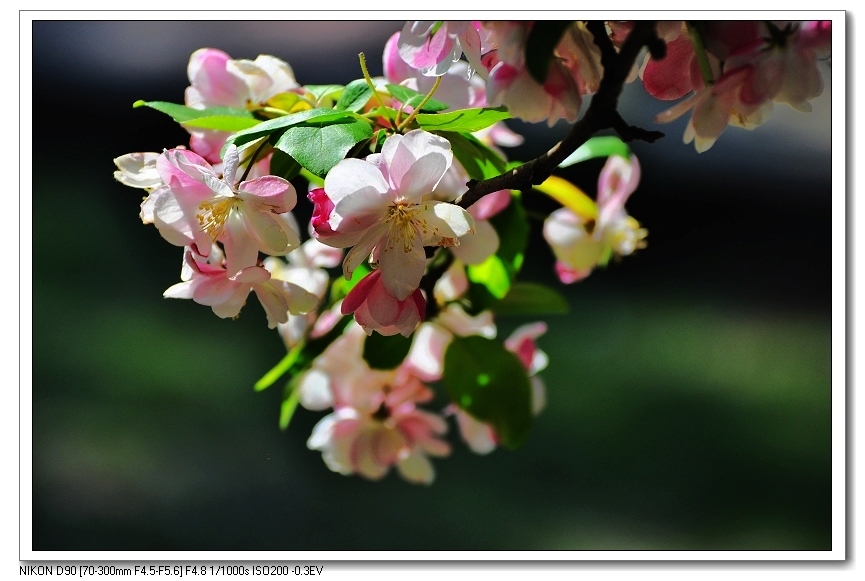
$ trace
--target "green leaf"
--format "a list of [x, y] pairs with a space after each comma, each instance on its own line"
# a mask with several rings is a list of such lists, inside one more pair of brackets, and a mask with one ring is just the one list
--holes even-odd
[[344, 111], [338, 111], [328, 108], [317, 108], [303, 111], [264, 121], [253, 127], [239, 132], [228, 139], [223, 150], [232, 143], [239, 147], [245, 144], [281, 131], [293, 126], [315, 119], [317, 123], [332, 123], [346, 120], [355, 121], [352, 113]]
[[591, 138], [560, 163], [558, 167], [566, 167], [591, 159], [601, 157], [608, 157], [613, 155], [617, 155], [626, 159], [630, 158], [630, 149], [622, 140], [615, 136], [601, 136]]
[[352, 119], [342, 119], [337, 122], [331, 121], [327, 125], [308, 122], [288, 128], [275, 144], [275, 148], [289, 154], [304, 167], [317, 176], [324, 177], [331, 168], [344, 158], [354, 145], [361, 141], [372, 137], [372, 128], [368, 122]]
[[[501, 258], [494, 254], [486, 259], [483, 263], [468, 266], [468, 276], [471, 282], [481, 285], [488, 291], [490, 297], [494, 299], [503, 299], [509, 292], [511, 285], [511, 279], [507, 268]], [[490, 307], [491, 301], [485, 297], [480, 301], [486, 305]], [[470, 295], [473, 305], [478, 297], [474, 297]]]
[[500, 240], [500, 246], [496, 253], [503, 261], [512, 277], [516, 276], [522, 266], [523, 254], [528, 242], [529, 226], [519, 193], [514, 191], [511, 199], [511, 203], [502, 211], [491, 218], [490, 223], [498, 233]]
[[572, 23], [568, 21], [535, 21], [526, 41], [526, 67], [533, 78], [539, 83], [543, 85], [547, 78], [550, 62], [553, 57], [553, 51], [559, 43], [564, 33]]
[[416, 117], [416, 121], [422, 129], [429, 131], [452, 131], [466, 133], [476, 132], [491, 126], [495, 123], [511, 117], [505, 106], [495, 108], [478, 108], [457, 110], [444, 113], [430, 114], [419, 113]]
[[203, 129], [222, 131], [235, 132], [250, 128], [262, 122], [253, 118], [230, 116], [215, 116], [201, 117], [182, 122], [182, 126]]
[[355, 269], [351, 281], [342, 276], [332, 282], [330, 296], [332, 302], [345, 298], [350, 291], [368, 274], [373, 270], [364, 262]]
[[412, 344], [412, 340], [399, 334], [391, 336], [385, 336], [378, 333], [374, 333], [364, 339], [363, 357], [371, 369], [391, 370], [395, 368], [403, 362]]
[[[407, 106], [416, 107], [422, 102], [426, 95], [400, 85], [390, 84], [386, 84], [386, 88], [391, 96], [400, 102]], [[449, 108], [449, 105], [432, 98], [424, 104], [424, 106], [420, 111], [434, 112], [443, 110]]]
[[445, 138], [451, 143], [453, 153], [470, 177], [478, 181], [499, 175], [505, 171], [506, 164], [502, 158], [472, 135], [454, 132], [442, 131], [436, 133]]
[[283, 358], [283, 359], [254, 384], [254, 391], [262, 391], [269, 387], [287, 372], [295, 363], [304, 347], [302, 343], [297, 343]]
[[495, 254], [479, 265], [468, 265], [467, 276], [470, 282], [468, 297], [471, 304], [470, 311], [474, 314], [492, 307], [499, 300], [506, 296], [522, 265], [529, 234], [529, 225], [518, 193], [514, 193], [507, 208], [490, 219], [490, 223], [496, 231], [500, 240], [500, 245]]
[[561, 314], [569, 312], [569, 305], [564, 296], [553, 288], [538, 283], [524, 282], [515, 282], [505, 297], [491, 307], [494, 312], [498, 316], [519, 315]]
[[497, 341], [478, 336], [454, 337], [445, 352], [443, 380], [446, 390], [453, 402], [478, 420], [492, 425], [503, 446], [512, 449], [519, 447], [527, 438], [532, 422], [531, 399], [531, 385], [525, 368], [516, 356], [507, 350]]
[[270, 161], [270, 174], [289, 180], [295, 177], [300, 173], [301, 165], [289, 155], [279, 150], [274, 150], [273, 154]]
[[345, 88], [336, 104], [336, 109], [341, 110], [348, 110], [356, 112], [362, 110], [369, 100], [372, 95], [372, 91], [365, 79], [357, 79], [348, 84]]
[[280, 411], [279, 426], [282, 431], [287, 429], [297, 407], [299, 400], [299, 391], [297, 388], [297, 376], [287, 383], [282, 402]]
[[194, 109], [183, 105], [160, 101], [146, 102], [142, 100], [138, 100], [133, 104], [133, 108], [138, 108], [144, 106], [151, 108], [171, 116], [174, 121], [182, 123], [195, 119], [210, 117], [223, 117], [244, 118], [253, 119], [253, 115], [248, 111], [244, 109], [227, 107], [215, 107], [203, 109]]

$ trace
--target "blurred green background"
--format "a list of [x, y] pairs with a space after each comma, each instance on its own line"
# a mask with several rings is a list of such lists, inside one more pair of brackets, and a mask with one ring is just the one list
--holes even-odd
[[[136, 99], [182, 102], [187, 56], [201, 46], [219, 47], [238, 59], [271, 53], [291, 63], [301, 84], [344, 82], [360, 77], [355, 54], [365, 50], [373, 74], [381, 74], [380, 49], [402, 23], [34, 22], [33, 331], [33, 550], [494, 550], [498, 549], [831, 550], [830, 366], [831, 356], [831, 187], [829, 135], [829, 84], [810, 115], [778, 106], [771, 121], [751, 133], [730, 128], [709, 152], [699, 155], [680, 141], [685, 119], [664, 128], [668, 136], [656, 145], [636, 144], [645, 179], [627, 207], [649, 229], [648, 248], [565, 289], [571, 313], [548, 318], [549, 333], [539, 341], [551, 360], [543, 374], [549, 401], [523, 449], [476, 457], [459, 442], [451, 424], [452, 457], [435, 461], [437, 479], [431, 487], [410, 486], [393, 473], [378, 483], [331, 473], [305, 442], [321, 414], [299, 410], [287, 432], [278, 431], [280, 386], [255, 394], [251, 385], [285, 353], [276, 333], [267, 329], [263, 309], [252, 299], [238, 320], [222, 320], [192, 301], [163, 300], [161, 293], [178, 280], [182, 253], [137, 218], [142, 193], [114, 182], [112, 158], [133, 151], [156, 151], [186, 142], [186, 133], [157, 112], [130, 108]], [[524, 279], [554, 284], [551, 256], [536, 221]], [[627, 87], [623, 112], [628, 121], [648, 127], [665, 104], [651, 101], [637, 84]], [[530, 137], [510, 156], [525, 160], [553, 144], [566, 129], [511, 124]], [[563, 173], [592, 194], [601, 163], [590, 162]], [[548, 213], [555, 204], [530, 196], [530, 209]], [[500, 320], [500, 337], [529, 319]], [[49, 114], [59, 103], [65, 113], [62, 127]]]

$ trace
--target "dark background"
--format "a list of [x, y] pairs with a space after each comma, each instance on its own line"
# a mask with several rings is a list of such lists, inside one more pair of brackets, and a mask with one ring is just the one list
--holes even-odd
[[[112, 158], [132, 151], [160, 151], [187, 142], [186, 132], [158, 112], [130, 107], [136, 99], [183, 102], [188, 55], [201, 46], [219, 47], [238, 59], [271, 53], [291, 63], [300, 84], [345, 83], [360, 76], [356, 53], [366, 52], [373, 76], [380, 73], [383, 42], [403, 23], [221, 22], [54, 22], [33, 24], [33, 550], [222, 550], [831, 549], [830, 367], [831, 295], [831, 185], [829, 135], [830, 69], [823, 65], [827, 89], [808, 115], [778, 104], [770, 122], [752, 132], [730, 127], [711, 150], [701, 155], [680, 142], [686, 118], [662, 128], [668, 135], [656, 145], [635, 144], [645, 177], [627, 209], [649, 229], [649, 247], [565, 289], [571, 313], [549, 318], [550, 332], [539, 342], [552, 361], [544, 374], [549, 400], [523, 449], [478, 457], [465, 450], [452, 427], [453, 456], [435, 461], [437, 480], [431, 487], [412, 486], [393, 473], [378, 483], [331, 473], [305, 442], [321, 414], [299, 410], [286, 433], [278, 431], [279, 386], [256, 395], [251, 386], [285, 351], [254, 300], [236, 321], [218, 319], [207, 307], [160, 297], [178, 279], [182, 253], [137, 218], [142, 193], [114, 182]], [[626, 87], [622, 112], [630, 122], [655, 129], [651, 118], [664, 108], [635, 84]], [[567, 128], [514, 124], [528, 142], [509, 155], [525, 160], [555, 143]], [[536, 221], [524, 278], [553, 284], [552, 259]], [[562, 173], [593, 194], [600, 163], [590, 162]], [[533, 210], [549, 212], [554, 203], [537, 196], [526, 200]], [[499, 320], [500, 337], [529, 319]]]

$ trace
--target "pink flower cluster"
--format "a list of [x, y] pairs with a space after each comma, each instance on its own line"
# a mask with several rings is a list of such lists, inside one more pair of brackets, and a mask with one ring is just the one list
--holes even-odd
[[[427, 75], [441, 76], [449, 72], [464, 52], [469, 64], [461, 70], [470, 78], [473, 71], [486, 80], [483, 102], [493, 106], [505, 105], [513, 116], [531, 122], [546, 121], [550, 126], [562, 118], [570, 122], [576, 121], [581, 106], [581, 95], [596, 91], [601, 74], [600, 54], [585, 26], [578, 22], [568, 28], [557, 47], [544, 84], [538, 83], [528, 71], [525, 58], [525, 45], [534, 23], [525, 21], [499, 22], [447, 22], [438, 23], [424, 22], [408, 23], [399, 36], [397, 53], [405, 63]], [[401, 65], [388, 62], [390, 53], [386, 53], [386, 71], [398, 71]], [[479, 91], [475, 90], [475, 101], [481, 101]]]
[[[720, 22], [707, 22], [704, 31], [696, 31], [680, 22], [661, 23], [658, 28], [667, 42], [667, 57], [659, 61], [647, 58], [640, 72], [644, 86], [651, 95], [663, 100], [675, 100], [690, 94], [687, 99], [657, 116], [656, 121], [669, 122], [692, 110], [692, 115], [684, 135], [685, 143], [694, 142], [697, 151], [702, 152], [710, 148], [729, 124], [752, 129], [768, 120], [774, 102], [786, 103], [801, 111], [811, 111], [810, 101], [823, 92], [823, 78], [818, 66], [819, 59], [829, 56], [831, 48], [831, 23], [815, 21], [794, 23]], [[697, 34], [706, 48], [695, 48], [694, 39]]]
[[[647, 56], [639, 74], [648, 93], [662, 101], [689, 98], [657, 116], [656, 122], [667, 123], [693, 109], [692, 117], [684, 136], [685, 143], [694, 142], [698, 151], [707, 151], [729, 124], [752, 129], [767, 120], [774, 102], [784, 102], [802, 111], [810, 111], [810, 100], [822, 94], [823, 80], [818, 61], [829, 56], [831, 48], [831, 23], [819, 21], [773, 23], [708, 21], [700, 29], [680, 21], [658, 23], [657, 33], [668, 44], [666, 57], [657, 61]], [[597, 91], [603, 73], [600, 50], [584, 24], [578, 21], [567, 27], [553, 53], [545, 83], [538, 83], [529, 72], [525, 61], [526, 43], [535, 23], [528, 21], [483, 22], [448, 22], [409, 22], [398, 37], [397, 50], [385, 53], [385, 69], [389, 75], [408, 76], [403, 70], [405, 63], [424, 74], [439, 76], [452, 72], [470, 77], [474, 70], [486, 81], [472, 83], [471, 100], [494, 106], [505, 105], [513, 116], [531, 122], [577, 121], [583, 96]], [[609, 22], [610, 36], [615, 45], [620, 45], [633, 27], [633, 22]], [[464, 52], [469, 64], [458, 60]], [[394, 62], [397, 54], [404, 62]], [[636, 79], [636, 72], [628, 80]]]
[[434, 480], [434, 469], [428, 457], [443, 457], [450, 453], [450, 445], [440, 437], [448, 430], [444, 418], [418, 408], [418, 404], [430, 401], [434, 393], [404, 366], [387, 371], [371, 369], [362, 358], [363, 346], [366, 335], [357, 324], [350, 323], [348, 329], [315, 360], [310, 370], [304, 373], [298, 384], [300, 403], [309, 409], [322, 410], [333, 408], [332, 412], [319, 421], [308, 441], [308, 448], [322, 451], [324, 461], [331, 470], [343, 474], [357, 474], [372, 480], [381, 479], [394, 465], [403, 478], [411, 482], [429, 484]]

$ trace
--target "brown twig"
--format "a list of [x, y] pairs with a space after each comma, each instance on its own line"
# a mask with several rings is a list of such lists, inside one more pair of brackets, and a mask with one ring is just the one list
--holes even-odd
[[596, 133], [605, 129], [614, 129], [624, 141], [642, 140], [652, 142], [664, 136], [662, 132], [644, 130], [630, 125], [618, 113], [618, 100], [626, 80], [642, 48], [646, 46], [654, 58], [663, 58], [666, 46], [657, 36], [654, 21], [638, 21], [619, 51], [615, 50], [602, 21], [591, 21], [587, 25], [601, 51], [601, 61], [604, 72], [600, 85], [582, 119], [575, 123], [566, 137], [546, 153], [504, 174], [481, 181], [472, 180], [467, 183], [469, 188], [456, 204], [466, 209], [487, 194], [504, 189], [526, 191], [546, 180], [560, 163]]

